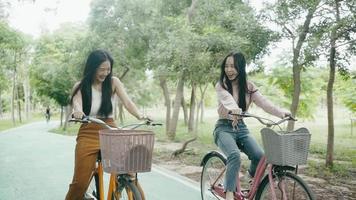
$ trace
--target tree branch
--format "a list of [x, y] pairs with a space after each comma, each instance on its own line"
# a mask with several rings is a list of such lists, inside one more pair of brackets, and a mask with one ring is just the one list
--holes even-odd
[[351, 43], [356, 42], [355, 38], [354, 40], [351, 40], [347, 42], [343, 43], [339, 45], [336, 45], [335, 48], [337, 48]]

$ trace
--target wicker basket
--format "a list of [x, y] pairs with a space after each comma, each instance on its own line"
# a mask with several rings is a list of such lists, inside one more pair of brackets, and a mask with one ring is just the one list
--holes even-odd
[[152, 159], [152, 155], [154, 143], [154, 134], [152, 131], [136, 130], [99, 130], [101, 152], [103, 167], [105, 172], [121, 174], [141, 172], [146, 172], [151, 171]]
[[267, 128], [263, 128], [261, 131], [263, 145], [265, 150], [265, 154], [267, 159], [267, 162], [272, 164], [284, 166], [288, 165], [289, 166], [299, 165], [306, 164], [307, 162], [308, 153], [311, 135], [306, 128], [301, 128], [291, 132], [284, 132], [278, 133], [271, 129]]

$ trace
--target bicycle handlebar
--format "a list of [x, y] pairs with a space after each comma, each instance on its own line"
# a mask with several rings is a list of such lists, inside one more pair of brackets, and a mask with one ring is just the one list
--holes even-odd
[[127, 127], [133, 127], [129, 129], [135, 129], [139, 127], [144, 125], [149, 126], [162, 126], [162, 123], [152, 123], [154, 122], [150, 120], [146, 120], [143, 122], [139, 123], [131, 124], [121, 127], [116, 128], [112, 127], [107, 124], [102, 120], [94, 117], [85, 116], [84, 115], [82, 119], [77, 119], [73, 118], [68, 121], [71, 122], [88, 123], [95, 123], [100, 125], [108, 129], [113, 130], [123, 129]]
[[256, 115], [251, 114], [243, 112], [239, 114], [234, 114], [230, 111], [229, 111], [228, 115], [234, 115], [243, 118], [251, 117], [256, 119], [262, 124], [268, 127], [271, 127], [276, 125], [278, 126], [282, 123], [289, 120], [297, 121], [296, 119], [291, 116], [288, 116], [283, 118], [277, 122], [274, 121], [266, 118], [260, 117]]

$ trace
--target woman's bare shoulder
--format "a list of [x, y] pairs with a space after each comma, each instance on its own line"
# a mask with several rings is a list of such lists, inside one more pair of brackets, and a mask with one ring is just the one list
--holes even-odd
[[75, 83], [73, 87], [73, 92], [78, 86], [79, 88], [79, 86], [81, 82], [79, 81]]
[[119, 78], [114, 76], [113, 76], [111, 80], [112, 82], [112, 89], [113, 91], [111, 92], [116, 93], [118, 91], [122, 90], [123, 85]]
[[247, 86], [249, 91], [252, 92], [252, 93], [257, 91], [258, 90], [257, 86], [252, 82], [253, 81], [247, 80]]
[[122, 84], [122, 83], [118, 77], [114, 76], [112, 78], [112, 84], [116, 86], [118, 86]]

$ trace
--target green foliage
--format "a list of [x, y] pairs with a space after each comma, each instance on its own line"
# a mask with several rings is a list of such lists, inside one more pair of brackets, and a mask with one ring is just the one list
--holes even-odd
[[356, 77], [354, 74], [352, 77], [347, 79], [343, 79], [341, 76], [337, 76], [337, 80], [335, 86], [335, 97], [342, 100], [340, 101], [354, 114], [356, 114]]
[[[259, 87], [261, 92], [265, 95], [273, 102], [286, 108], [290, 108], [290, 101], [293, 89], [292, 81], [292, 70], [288, 67], [284, 67], [280, 66], [272, 69], [270, 74], [266, 75], [262, 73], [257, 74], [253, 75], [250, 79]], [[298, 109], [297, 116], [301, 118], [313, 118], [314, 114], [324, 92], [323, 88], [325, 88], [326, 81], [323, 78], [324, 71], [320, 69], [312, 69], [302, 72], [301, 84], [301, 88], [300, 103]]]
[[351, 176], [351, 174], [348, 169], [348, 166], [340, 164], [334, 164], [334, 166], [332, 167], [325, 167], [325, 164], [323, 163], [318, 162], [310, 160], [309, 162], [308, 160], [308, 166], [309, 166], [306, 172], [307, 172], [308, 175], [316, 177], [323, 177], [328, 179], [331, 181], [333, 180], [331, 179], [342, 178], [347, 178]]
[[83, 61], [86, 57], [85, 53], [89, 51], [82, 47], [86, 44], [85, 28], [81, 27], [77, 28], [75, 24], [66, 24], [53, 34], [41, 37], [37, 43], [36, 49], [34, 55], [35, 59], [31, 67], [32, 83], [36, 88], [39, 95], [47, 96], [55, 100], [59, 105], [64, 106], [68, 105], [72, 88], [75, 82], [79, 80], [78, 77], [83, 70], [78, 66], [83, 66]]
[[[195, 7], [192, 11], [191, 20], [189, 20], [186, 12], [182, 12], [174, 17], [164, 12], [159, 14], [159, 20], [151, 19], [156, 22], [154, 26], [153, 42], [149, 44], [150, 48], [147, 57], [150, 66], [158, 70], [159, 74], [162, 74], [175, 80], [178, 75], [171, 76], [171, 74], [180, 74], [184, 73], [186, 82], [190, 83], [207, 84], [213, 82], [218, 79], [219, 67], [221, 61], [228, 52], [235, 51], [241, 51], [245, 53], [248, 60], [254, 59], [263, 54], [266, 46], [271, 40], [271, 32], [262, 26], [257, 20], [251, 8], [244, 4], [238, 1], [227, 1], [214, 0], [210, 1], [198, 1]], [[186, 6], [187, 11], [190, 5]], [[166, 5], [163, 2], [162, 6]]]

